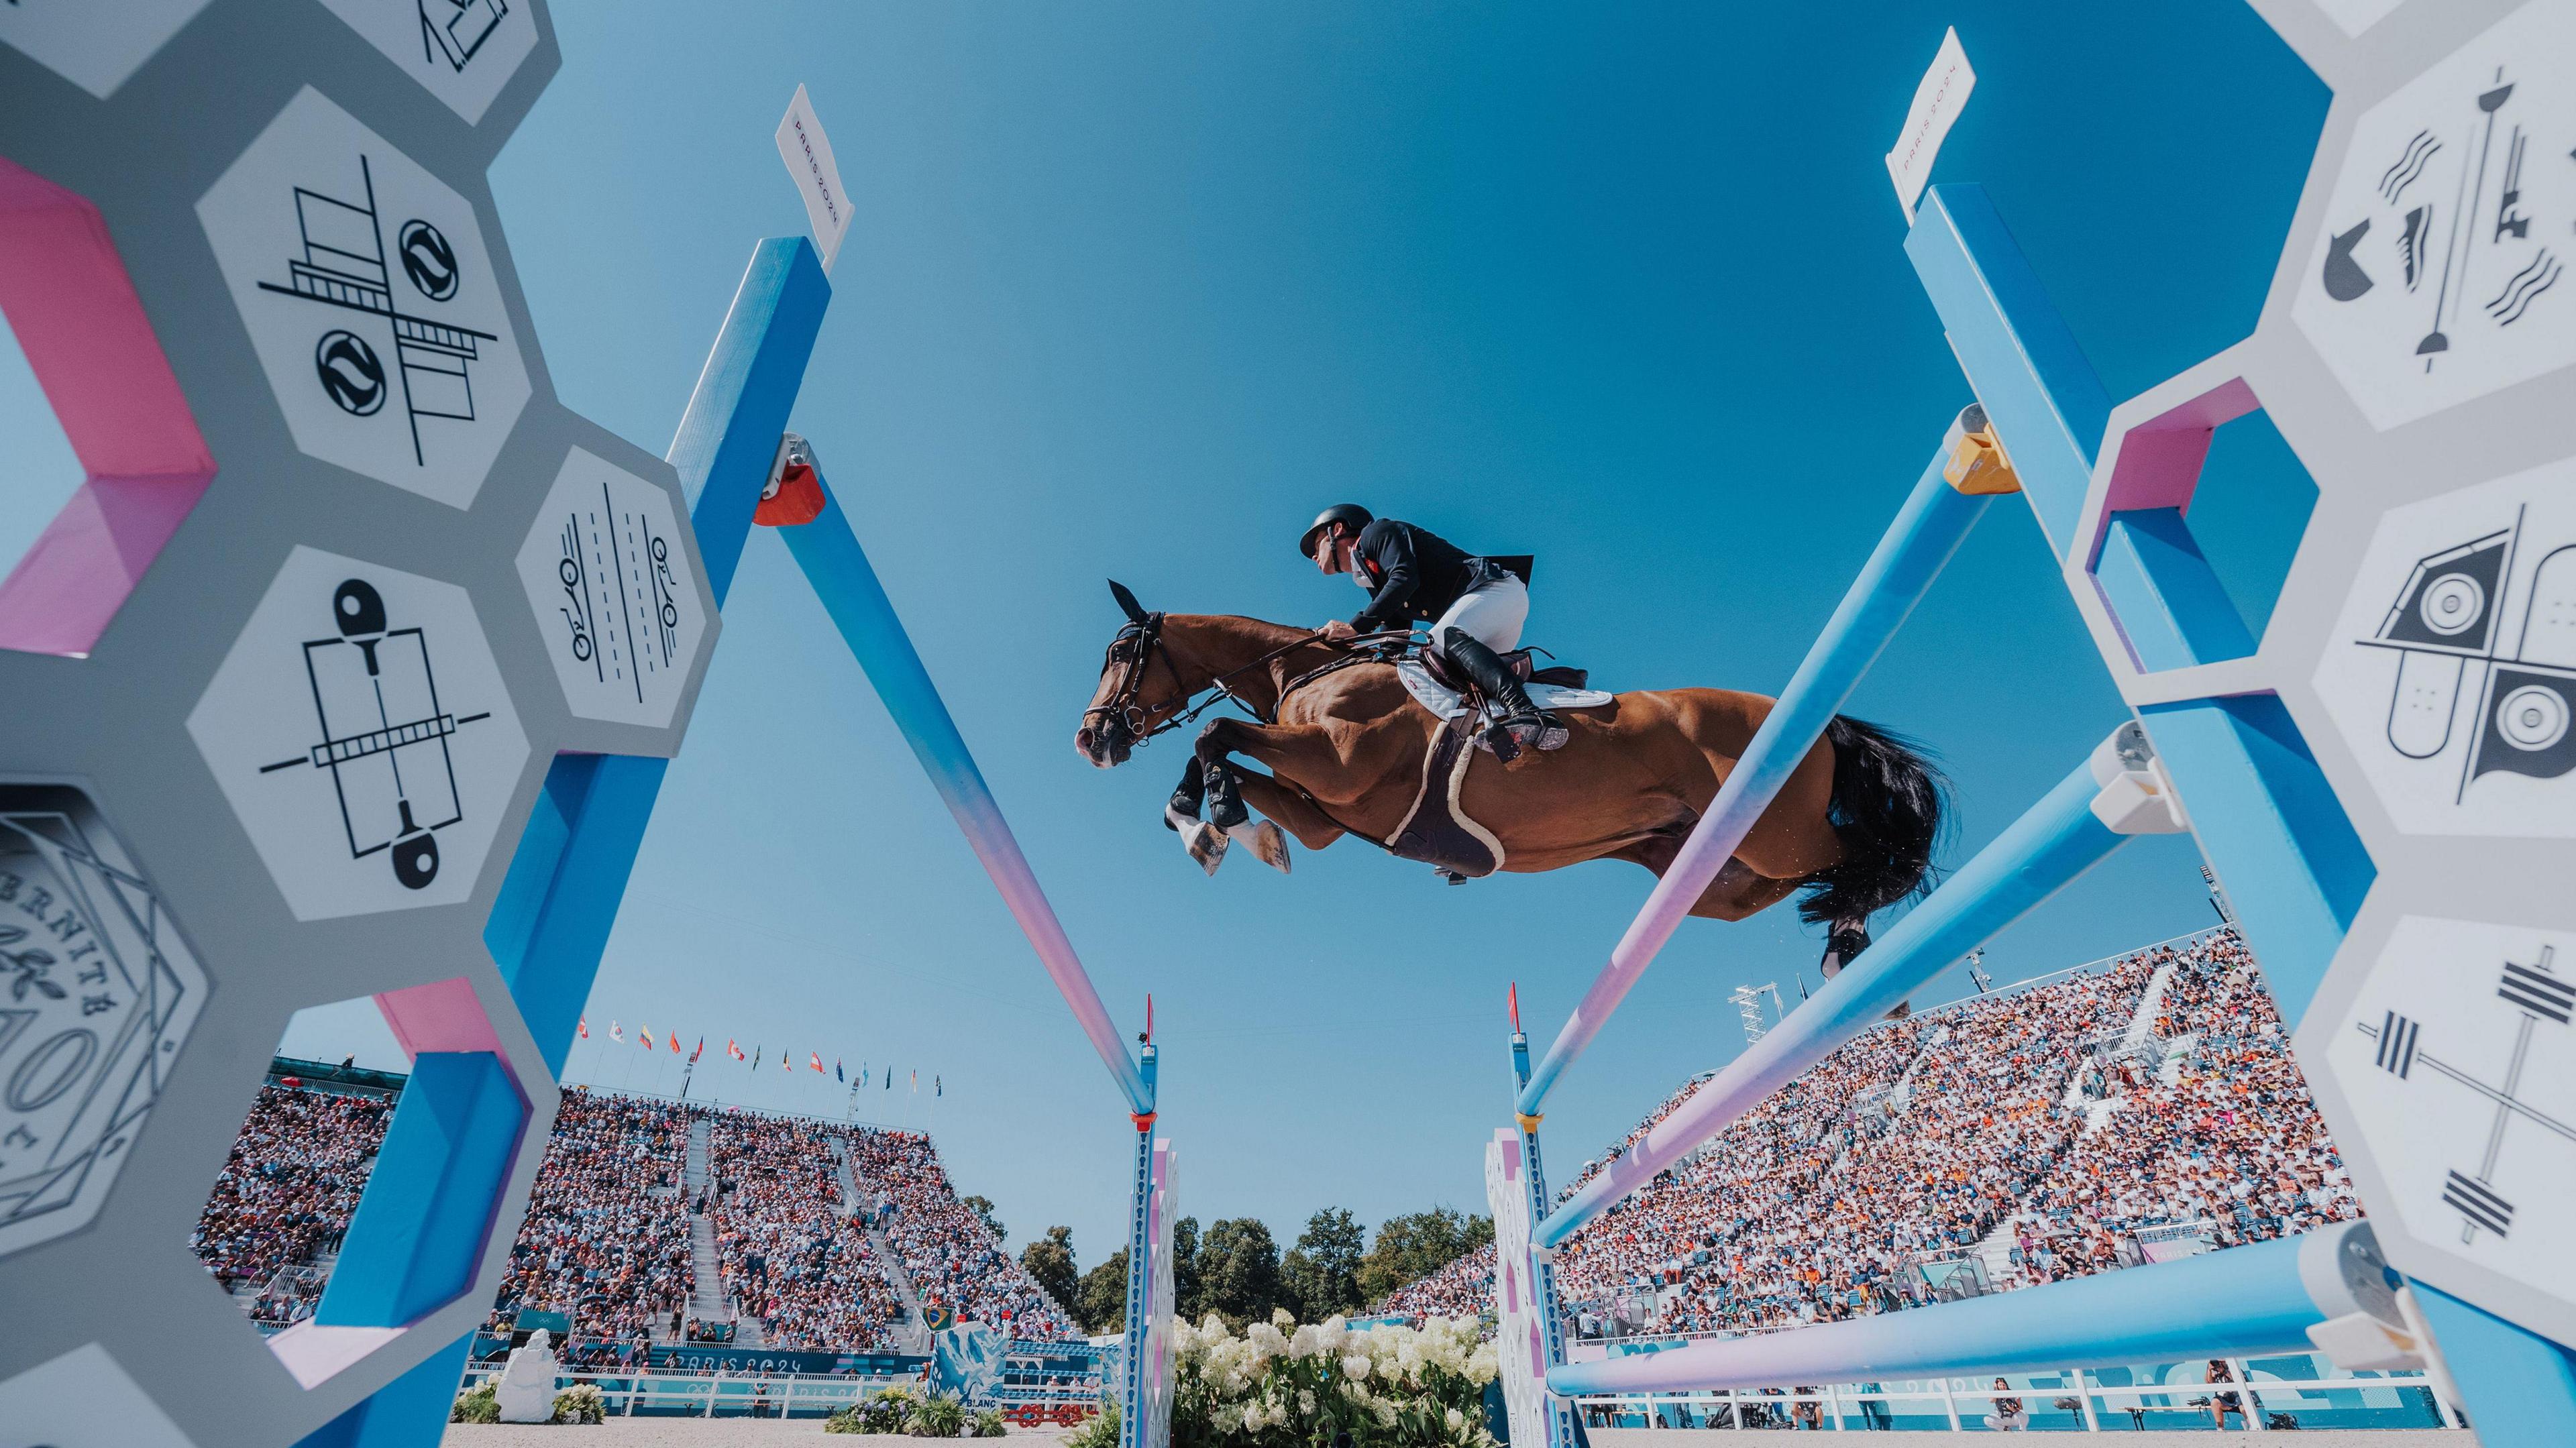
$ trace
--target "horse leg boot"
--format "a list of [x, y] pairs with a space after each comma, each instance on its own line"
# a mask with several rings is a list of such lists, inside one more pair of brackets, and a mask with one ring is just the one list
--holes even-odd
[[1563, 748], [1571, 735], [1559, 719], [1535, 708], [1515, 673], [1482, 641], [1453, 626], [1444, 630], [1441, 644], [1444, 654], [1504, 715], [1494, 726], [1500, 736], [1495, 741], [1497, 758], [1508, 763], [1522, 747], [1534, 746], [1543, 752]]
[[1263, 862], [1285, 873], [1290, 869], [1284, 832], [1272, 821], [1252, 819], [1241, 798], [1233, 767], [1221, 758], [1209, 763], [1205, 772], [1208, 806], [1208, 827], [1223, 832], [1221, 839], [1229, 838], [1245, 842]]

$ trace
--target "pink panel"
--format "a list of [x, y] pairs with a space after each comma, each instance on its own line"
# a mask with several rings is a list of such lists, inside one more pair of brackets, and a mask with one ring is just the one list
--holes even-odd
[[462, 977], [375, 995], [376, 1002], [402, 1048], [414, 1057], [423, 1052], [489, 1052], [501, 1057], [505, 1068], [509, 1065], [489, 1019], [470, 983]]
[[2091, 550], [2096, 559], [2111, 513], [2169, 508], [2187, 510], [2198, 481], [2216, 428], [2255, 410], [2260, 403], [2244, 379], [2236, 377], [2131, 430], [2122, 441]]
[[216, 467], [97, 210], [88, 200], [0, 159], [0, 305], [89, 479], [0, 586], [0, 647], [84, 656], [210, 482]]

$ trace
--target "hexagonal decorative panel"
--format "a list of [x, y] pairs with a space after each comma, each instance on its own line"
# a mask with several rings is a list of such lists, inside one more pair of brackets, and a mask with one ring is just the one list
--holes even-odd
[[206, 978], [167, 908], [83, 791], [63, 785], [0, 783], [0, 1258], [79, 1229], [95, 1217], [168, 1077], [206, 996]]
[[457, 902], [471, 891], [530, 750], [468, 593], [452, 585], [300, 546], [277, 575], [190, 716], [187, 726], [273, 879], [300, 920]]
[[[553, 759], [674, 754], [710, 648], [675, 636], [626, 713], [574, 710], [515, 563], [560, 480], [608, 481], [646, 559], [660, 540], [680, 633], [716, 631], [715, 610], [673, 468], [556, 403], [527, 327], [486, 172], [559, 62], [544, 0], [392, 0], [304, 5], [214, 0], [202, 7], [143, 0], [0, 0], [0, 305], [81, 467], [75, 495], [0, 592], [0, 780], [75, 784], [114, 833], [93, 851], [160, 941], [179, 996], [87, 1008], [98, 983], [65, 976], [69, 950], [29, 932], [4, 948], [45, 951], [64, 996], [1, 1001], [0, 1101], [23, 1066], [0, 1146], [0, 1302], [45, 1304], [0, 1337], [0, 1384], [92, 1343], [160, 1390], [166, 1373], [221, 1387], [165, 1393], [159, 1408], [200, 1448], [265, 1448], [306, 1438], [455, 1344], [484, 1317], [542, 1149], [565, 981], [498, 967], [483, 938]], [[264, 1342], [217, 1293], [187, 1240], [292, 1017], [304, 1006], [356, 997], [374, 1000], [410, 1061], [405, 1089], [321, 1301]], [[33, 19], [87, 54], [22, 45]], [[62, 557], [35, 609], [28, 569]], [[74, 91], [79, 61], [105, 101]], [[513, 985], [541, 997], [533, 1026]]]
[[517, 557], [517, 566], [571, 711], [580, 717], [660, 727], [668, 724], [706, 630], [700, 587], [680, 537], [671, 499], [662, 489], [577, 447], [570, 454]]
[[322, 0], [325, 5], [469, 123], [478, 122], [496, 95], [533, 51], [538, 39], [534, 9], [523, 3], [514, 6], [509, 0]]
[[2576, 458], [2387, 511], [2379, 523], [2312, 682], [2384, 805], [2402, 829], [2425, 834], [2576, 837], [2576, 605]]
[[2524, 6], [2369, 109], [2353, 130], [2293, 314], [2375, 427], [2386, 430], [2576, 361], [2576, 331], [2564, 318], [2576, 305], [2576, 287], [2564, 283], [2567, 260], [2576, 249], [2576, 170], [2568, 161], [2576, 133], [2576, 13], [2547, 2]]
[[210, 0], [34, 0], [13, 0], [0, 11], [0, 41], [14, 46], [99, 99], [108, 98], [187, 22], [206, 7]]
[[2506, 1315], [2544, 1325], [2561, 1340], [2576, 1338], [2576, 1257], [2565, 1250], [2566, 1205], [2576, 1194], [2576, 984], [2576, 932], [2412, 915], [2399, 919], [2349, 1008], [2337, 1020], [2313, 1019], [2298, 1039], [2303, 1055], [2321, 1050], [2365, 1137], [2374, 1209], [2397, 1212], [2412, 1240], [2408, 1271], [2422, 1271], [2424, 1253], [2440, 1253], [2481, 1270], [2493, 1287], [2516, 1297]]
[[531, 393], [528, 377], [474, 208], [445, 184], [310, 86], [299, 93], [196, 207], [287, 423], [304, 452], [460, 508], [470, 505]]

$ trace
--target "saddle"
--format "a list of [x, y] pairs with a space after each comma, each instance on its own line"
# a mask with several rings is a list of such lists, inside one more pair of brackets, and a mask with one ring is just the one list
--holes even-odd
[[[1588, 689], [1588, 670], [1564, 665], [1536, 666], [1533, 657], [1535, 650], [1524, 648], [1497, 655], [1522, 682], [1554, 685], [1574, 689]], [[1426, 646], [1413, 650], [1412, 655], [1439, 684], [1458, 693], [1480, 711], [1485, 701], [1472, 683], [1451, 667], [1440, 650]]]
[[[1466, 814], [1460, 797], [1467, 772], [1487, 732], [1487, 699], [1434, 648], [1413, 649], [1412, 656], [1438, 684], [1457, 693], [1468, 707], [1462, 713], [1442, 721], [1426, 750], [1415, 800], [1397, 830], [1381, 843], [1397, 857], [1428, 863], [1452, 885], [1500, 870], [1506, 853], [1497, 836]], [[1566, 666], [1537, 667], [1528, 648], [1498, 655], [1521, 681], [1577, 689], [1588, 688], [1588, 671]]]

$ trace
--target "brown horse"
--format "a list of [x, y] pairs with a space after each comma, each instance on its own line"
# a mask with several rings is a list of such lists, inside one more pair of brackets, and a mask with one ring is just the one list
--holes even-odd
[[[1312, 850], [1350, 833], [1387, 845], [1405, 826], [1425, 783], [1426, 757], [1441, 723], [1407, 691], [1392, 663], [1355, 658], [1351, 647], [1310, 632], [1243, 617], [1147, 613], [1114, 581], [1110, 587], [1129, 619], [1108, 648], [1098, 687], [1074, 740], [1080, 754], [1103, 769], [1125, 762], [1138, 744], [1195, 716], [1194, 699], [1215, 689], [1256, 718], [1210, 718], [1165, 816], [1211, 873], [1232, 836], [1279, 870], [1290, 868], [1281, 826]], [[1772, 708], [1772, 698], [1736, 691], [1691, 688], [1622, 693], [1602, 708], [1558, 709], [1573, 734], [1566, 748], [1504, 763], [1472, 755], [1457, 778], [1457, 805], [1498, 842], [1501, 869], [1535, 873], [1602, 857], [1632, 861], [1661, 876]], [[1811, 921], [1856, 923], [1926, 887], [1945, 805], [1939, 772], [1902, 740], [1863, 722], [1837, 716], [1693, 907], [1694, 915], [1740, 920], [1805, 888], [1802, 914]], [[1266, 774], [1236, 764], [1237, 753], [1268, 767]], [[1277, 824], [1253, 823], [1245, 805]]]

